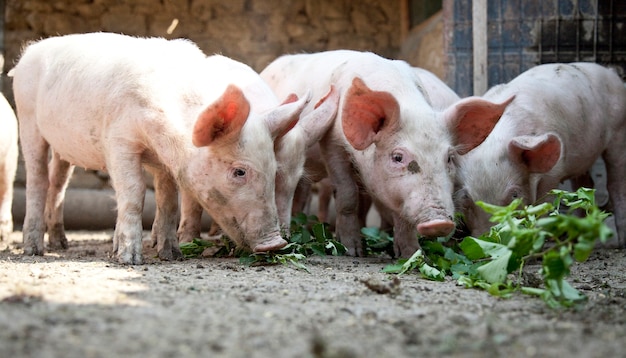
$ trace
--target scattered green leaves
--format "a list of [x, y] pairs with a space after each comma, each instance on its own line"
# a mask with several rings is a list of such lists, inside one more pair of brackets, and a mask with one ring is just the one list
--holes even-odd
[[271, 252], [261, 253], [256, 253], [241, 257], [239, 261], [247, 265], [258, 264], [293, 264], [297, 269], [302, 269], [308, 272], [308, 268], [301, 262], [307, 257], [314, 255], [321, 256], [331, 255], [336, 256], [344, 255], [346, 251], [345, 246], [335, 239], [327, 223], [321, 223], [315, 215], [308, 216], [302, 213], [293, 216], [291, 224], [291, 234], [288, 240], [290, 243], [280, 250]]
[[[408, 260], [399, 260], [396, 265], [387, 266], [383, 271], [400, 274], [418, 268], [423, 276], [434, 279], [424, 274], [434, 268], [442, 273], [451, 275], [463, 286], [483, 289], [496, 296], [507, 297], [516, 291], [541, 297], [551, 307], [569, 307], [585, 300], [584, 296], [566, 281], [573, 263], [587, 260], [597, 241], [605, 242], [613, 233], [603, 222], [610, 215], [597, 208], [593, 189], [581, 188], [574, 192], [553, 189], [549, 194], [554, 197], [554, 201], [533, 205], [523, 206], [521, 200], [516, 200], [506, 206], [499, 206], [477, 202], [480, 207], [491, 215], [491, 221], [496, 223], [489, 232], [477, 238], [467, 237], [457, 244], [448, 239], [440, 238], [436, 241], [421, 241], [422, 249]], [[542, 261], [539, 273], [543, 287], [524, 287], [521, 277], [525, 262], [536, 259]]]
[[216, 251], [212, 256], [238, 256], [240, 262], [247, 265], [275, 264], [292, 265], [299, 269], [308, 271], [307, 267], [302, 263], [307, 257], [314, 255], [322, 256], [329, 255], [337, 256], [344, 255], [346, 251], [345, 246], [335, 239], [328, 225], [319, 221], [316, 216], [308, 216], [301, 213], [292, 218], [290, 238], [288, 238], [289, 244], [281, 249], [276, 251], [260, 253], [250, 253], [235, 249], [234, 244], [223, 235], [221, 243], [216, 243], [208, 240], [196, 239], [189, 243], [181, 243], [180, 248], [186, 258], [198, 257], [208, 248], [215, 247]]
[[191, 242], [185, 242], [179, 244], [181, 251], [185, 258], [190, 258], [199, 257], [207, 247], [215, 247], [215, 243], [197, 238], [196, 238]]
[[365, 252], [367, 256], [372, 256], [385, 253], [392, 257], [394, 256], [393, 237], [386, 232], [377, 227], [364, 227], [360, 229], [364, 239], [364, 244]]

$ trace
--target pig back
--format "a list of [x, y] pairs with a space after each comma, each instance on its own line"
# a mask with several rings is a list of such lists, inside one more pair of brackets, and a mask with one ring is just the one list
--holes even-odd
[[570, 172], [576, 168], [568, 166], [589, 167], [602, 152], [613, 141], [615, 133], [621, 133], [620, 128], [625, 124], [626, 89], [618, 75], [612, 70], [593, 63], [573, 63], [571, 64], [548, 64], [535, 67], [527, 71], [507, 84], [495, 86], [484, 95], [485, 99], [496, 102], [515, 95], [515, 99], [507, 108], [502, 118], [486, 141], [501, 142], [520, 135], [533, 135], [550, 132], [557, 133], [562, 142], [563, 155], [572, 158], [572, 164], [563, 161], [554, 170]]
[[168, 41], [160, 38], [143, 39], [108, 33], [93, 33], [49, 38], [32, 44], [25, 49], [18, 63], [9, 75], [13, 76], [14, 94], [21, 121], [35, 121], [37, 129], [52, 148], [68, 161], [87, 168], [99, 169], [104, 167], [104, 155], [107, 137], [118, 135], [133, 141], [144, 136], [142, 128], [149, 127], [147, 121], [157, 118], [164, 118], [161, 114], [179, 110], [179, 104], [196, 96], [187, 89], [194, 81], [193, 71], [200, 70], [205, 56], [196, 46], [189, 42], [181, 40]]

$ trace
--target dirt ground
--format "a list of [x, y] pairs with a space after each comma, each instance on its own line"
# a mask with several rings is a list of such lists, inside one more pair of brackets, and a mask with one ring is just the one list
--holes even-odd
[[[443, 283], [427, 281], [412, 273], [400, 277], [399, 293], [379, 294], [368, 288], [363, 280], [388, 285], [393, 277], [380, 271], [393, 260], [380, 258], [314, 257], [305, 260], [310, 273], [287, 266], [244, 266], [235, 258], [222, 259], [206, 258], [174, 262], [160, 262], [145, 238], [144, 252], [147, 263], [140, 266], [121, 266], [109, 257], [112, 232], [69, 232], [70, 249], [63, 252], [50, 252], [41, 258], [21, 256], [21, 233], [15, 232], [10, 241], [0, 242], [0, 357], [440, 357], [626, 357], [626, 254], [616, 249], [598, 249], [586, 263], [575, 266], [572, 283], [590, 298], [579, 310], [552, 311], [539, 299], [521, 295], [508, 299], [498, 299], [482, 291], [461, 288], [451, 279]], [[538, 267], [527, 267], [531, 273]]]

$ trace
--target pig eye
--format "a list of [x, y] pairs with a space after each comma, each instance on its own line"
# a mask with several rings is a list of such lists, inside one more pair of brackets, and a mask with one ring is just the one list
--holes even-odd
[[403, 157], [402, 153], [395, 152], [391, 154], [391, 157], [394, 162], [401, 163], [403, 161]]
[[246, 176], [246, 172], [245, 169], [241, 168], [234, 168], [232, 172], [233, 177], [238, 178], [242, 178]]
[[522, 189], [516, 186], [508, 190], [508, 198], [506, 204], [507, 204], [517, 199], [523, 199], [523, 194]]

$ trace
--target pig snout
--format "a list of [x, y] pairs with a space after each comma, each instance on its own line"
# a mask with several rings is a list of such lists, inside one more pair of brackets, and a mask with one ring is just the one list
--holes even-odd
[[455, 224], [453, 221], [445, 219], [436, 219], [425, 222], [417, 224], [417, 230], [420, 235], [427, 237], [443, 237], [448, 235], [453, 232], [455, 228]]
[[251, 247], [254, 253], [273, 251], [278, 250], [286, 246], [289, 243], [284, 239], [283, 239], [279, 232], [275, 232], [264, 237], [252, 243]]

